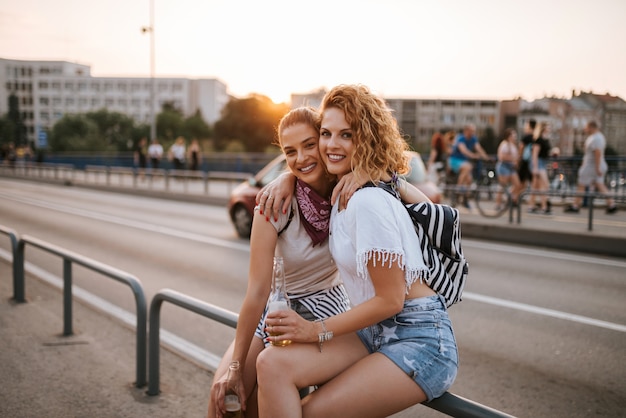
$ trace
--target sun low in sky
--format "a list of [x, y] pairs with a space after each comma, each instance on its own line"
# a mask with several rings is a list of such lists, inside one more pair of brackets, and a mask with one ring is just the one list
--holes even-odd
[[626, 56], [623, 45], [626, 35], [626, 0], [321, 0], [308, 2], [293, 0], [145, 0], [139, 1], [111, 0], [104, 2], [61, 0], [0, 0], [0, 57], [9, 59], [64, 60], [90, 65], [93, 76], [150, 77], [150, 33], [142, 34], [141, 28], [150, 25], [150, 8], [154, 8], [155, 73], [157, 77], [217, 78], [227, 84], [230, 93], [242, 97], [252, 92], [266, 95], [276, 102], [289, 101], [291, 93], [306, 93], [342, 83], [363, 83], [385, 97], [523, 98], [530, 100], [545, 96], [570, 97], [573, 89], [616, 95], [626, 99]]

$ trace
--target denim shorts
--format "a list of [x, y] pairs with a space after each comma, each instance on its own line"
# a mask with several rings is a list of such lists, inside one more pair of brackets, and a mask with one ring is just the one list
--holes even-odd
[[535, 168], [533, 163], [533, 171], [536, 170], [540, 170], [538, 171], [545, 170], [546, 170], [547, 164], [546, 165], [546, 160], [542, 158], [538, 158], [537, 161], [537, 168], [536, 166]]
[[379, 323], [358, 331], [358, 335], [370, 353], [378, 352], [385, 355], [415, 381], [425, 393], [429, 401], [440, 396], [448, 390], [456, 378], [458, 367], [458, 353], [454, 333], [443, 301], [440, 295], [406, 300], [402, 312]]
[[500, 162], [496, 163], [496, 174], [499, 176], [509, 176], [515, 173], [516, 173], [515, 167], [513, 163], [509, 162]]
[[468, 160], [462, 158], [456, 157], [452, 157], [451, 155], [448, 160], [448, 165], [453, 172], [457, 174], [458, 174], [462, 165], [468, 161]]

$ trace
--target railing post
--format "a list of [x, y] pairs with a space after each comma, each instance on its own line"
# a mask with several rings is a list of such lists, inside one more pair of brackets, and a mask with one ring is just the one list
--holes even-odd
[[587, 195], [589, 208], [588, 209], [588, 231], [592, 231], [593, 227], [593, 219], [594, 199], [595, 194]]
[[70, 260], [66, 258], [63, 258], [63, 280], [64, 284], [63, 293], [63, 300], [64, 322], [64, 330], [63, 335], [68, 336], [73, 335], [72, 316], [72, 265]]
[[148, 358], [149, 366], [148, 373], [149, 377], [147, 394], [151, 396], [159, 395], [160, 391], [160, 370], [159, 372], [160, 354], [159, 346], [160, 344], [160, 308], [163, 300], [158, 293], [152, 300], [150, 305], [149, 320], [149, 333]]
[[14, 294], [13, 299], [17, 302], [22, 303], [26, 303], [25, 294], [24, 260], [24, 255], [25, 247], [24, 243], [19, 239], [14, 243], [13, 260], [13, 274]]

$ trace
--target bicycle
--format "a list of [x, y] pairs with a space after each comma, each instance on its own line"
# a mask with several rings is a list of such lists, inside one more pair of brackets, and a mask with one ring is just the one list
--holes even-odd
[[[485, 217], [492, 218], [500, 217], [511, 208], [512, 200], [509, 187], [503, 188], [497, 180], [495, 170], [492, 165], [484, 164], [482, 160], [478, 160], [474, 162], [474, 173], [472, 185], [467, 189], [461, 186], [456, 186], [456, 176], [450, 176], [447, 180], [447, 184], [453, 183], [455, 186], [446, 187], [447, 191], [452, 190], [449, 196], [451, 201], [450, 206], [456, 206], [460, 198], [467, 202], [473, 202], [481, 215]], [[499, 204], [496, 197], [501, 196], [501, 201]]]

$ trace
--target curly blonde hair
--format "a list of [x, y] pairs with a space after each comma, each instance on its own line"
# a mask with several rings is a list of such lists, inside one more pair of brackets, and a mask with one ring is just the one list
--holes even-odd
[[405, 152], [408, 148], [407, 142], [403, 139], [391, 110], [387, 106], [384, 100], [371, 92], [368, 87], [358, 84], [354, 85], [339, 85], [330, 90], [323, 98], [320, 112], [323, 116], [324, 111], [329, 108], [336, 108], [344, 112], [345, 118], [353, 133], [354, 150], [351, 159], [353, 172], [360, 176], [364, 175], [374, 182], [389, 178], [393, 174], [406, 174], [409, 170], [408, 159]]

